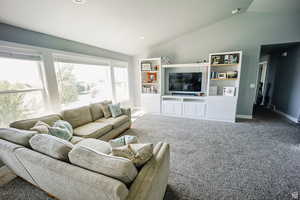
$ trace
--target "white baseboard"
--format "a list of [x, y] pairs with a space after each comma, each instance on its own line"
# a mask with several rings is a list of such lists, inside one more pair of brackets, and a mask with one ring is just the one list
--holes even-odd
[[299, 123], [297, 118], [291, 116], [281, 111], [274, 109], [274, 113], [275, 112], [288, 119], [294, 122], [295, 123]]
[[253, 116], [251, 115], [237, 115], [237, 118], [248, 119], [253, 119]]

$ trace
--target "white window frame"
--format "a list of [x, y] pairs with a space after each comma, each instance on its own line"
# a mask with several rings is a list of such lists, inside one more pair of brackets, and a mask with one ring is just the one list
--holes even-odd
[[131, 103], [130, 102], [130, 98], [129, 81], [129, 70], [128, 66], [129, 66], [128, 62], [118, 61], [112, 61], [111, 63], [112, 73], [111, 71], [112, 81], [112, 88], [114, 101], [117, 102], [117, 98], [115, 85], [116, 81], [114, 76], [114, 72], [115, 68], [127, 68], [127, 89], [128, 99], [124, 100], [118, 103], [125, 104]]
[[12, 59], [16, 59], [30, 61], [34, 61], [38, 62], [38, 70], [39, 72], [38, 77], [41, 81], [41, 87], [33, 88], [29, 89], [11, 90], [4, 90], [0, 91], [0, 95], [11, 94], [26, 93], [37, 92], [41, 92], [43, 99], [43, 103], [45, 107], [45, 112], [48, 112], [49, 108], [49, 100], [47, 92], [45, 85], [45, 79], [43, 71], [43, 58], [41, 54], [37, 52], [26, 49], [17, 48], [13, 48], [5, 46], [0, 46], [0, 60], [1, 58]]
[[90, 64], [101, 65], [105, 63], [110, 66], [111, 76], [110, 83], [112, 94], [112, 100], [115, 101], [114, 95], [113, 68], [113, 64], [118, 63], [125, 64], [128, 68], [128, 78], [129, 102], [131, 101], [131, 97], [130, 78], [129, 76], [130, 70], [128, 66], [129, 60], [123, 61], [117, 59], [109, 58], [101, 56], [94, 56], [85, 54], [47, 48], [29, 45], [11, 42], [4, 41], [0, 41], [0, 51], [10, 55], [18, 54], [19, 55], [23, 55], [19, 58], [24, 58], [23, 56], [39, 56], [41, 59], [41, 76], [43, 80], [43, 88], [33, 88], [36, 89], [43, 89], [44, 98], [45, 104], [48, 110], [47, 111], [56, 113], [62, 110], [59, 99], [59, 95], [57, 79], [55, 72], [55, 59], [60, 58], [66, 59], [74, 61], [79, 61], [85, 64], [89, 63]]
[[[114, 96], [113, 77], [111, 63], [111, 61], [112, 60], [99, 57], [90, 56], [78, 54], [69, 53], [65, 53], [57, 54], [59, 53], [54, 53], [53, 56], [53, 61], [54, 71], [56, 70], [55, 68], [55, 64], [56, 62], [69, 63], [80, 64], [93, 65], [101, 67], [106, 66], [104, 67], [108, 67], [110, 72], [108, 77], [109, 87], [111, 87], [111, 95], [112, 99], [110, 100], [114, 101]], [[58, 85], [58, 81], [56, 81], [56, 85], [58, 93], [57, 95], [59, 100], [60, 97], [59, 90], [58, 91], [59, 86]], [[62, 108], [60, 103], [59, 107]]]

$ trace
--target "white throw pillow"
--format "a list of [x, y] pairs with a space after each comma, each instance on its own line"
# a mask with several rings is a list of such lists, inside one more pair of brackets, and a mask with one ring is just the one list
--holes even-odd
[[49, 133], [49, 129], [47, 128], [51, 127], [46, 123], [42, 121], [37, 121], [35, 125], [31, 128], [29, 129], [33, 131], [38, 131], [36, 132], [43, 134], [47, 134]]
[[135, 165], [136, 167], [140, 167], [144, 165], [148, 160], [150, 160], [153, 155], [153, 144], [148, 143], [146, 144], [130, 144], [120, 147], [112, 148], [112, 155], [122, 157], [127, 158], [132, 161]]

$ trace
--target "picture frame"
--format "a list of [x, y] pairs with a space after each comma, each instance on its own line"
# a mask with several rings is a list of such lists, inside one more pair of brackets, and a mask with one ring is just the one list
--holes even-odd
[[227, 78], [234, 79], [234, 78], [238, 78], [238, 71], [228, 71], [227, 74]]
[[235, 87], [223, 87], [223, 96], [235, 96]]
[[157, 73], [153, 72], [148, 72], [147, 75], [147, 82], [150, 83], [155, 83], [157, 80]]
[[141, 66], [141, 70], [144, 71], [151, 71], [151, 63], [142, 63]]
[[218, 73], [218, 79], [226, 79], [227, 77], [227, 73]]

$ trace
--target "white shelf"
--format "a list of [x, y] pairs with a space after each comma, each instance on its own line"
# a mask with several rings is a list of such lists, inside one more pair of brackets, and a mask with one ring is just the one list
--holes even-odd
[[162, 65], [163, 68], [171, 68], [186, 67], [208, 67], [209, 65], [209, 63], [191, 63], [189, 64], [174, 64]]

